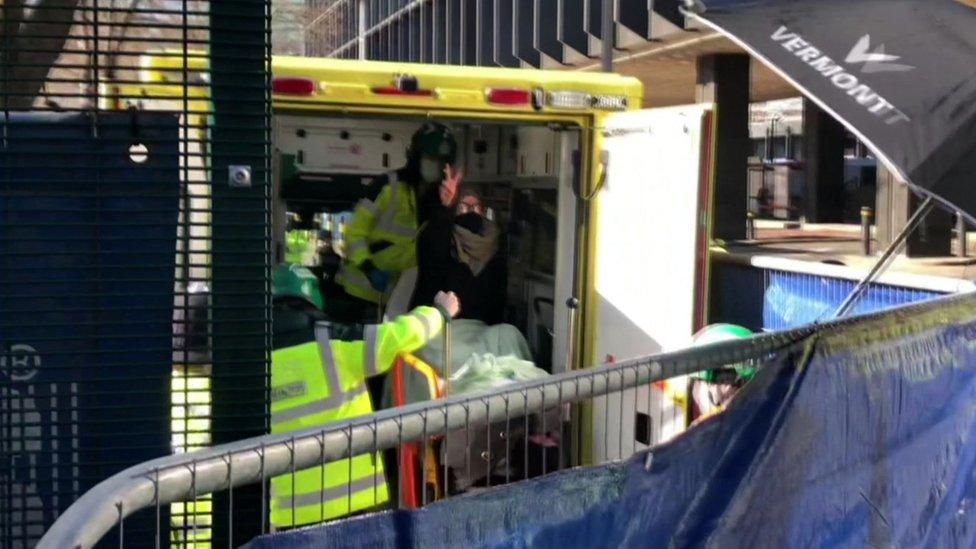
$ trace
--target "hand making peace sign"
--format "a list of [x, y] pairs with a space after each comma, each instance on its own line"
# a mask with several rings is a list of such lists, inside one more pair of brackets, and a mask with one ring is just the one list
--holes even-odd
[[441, 202], [445, 207], [449, 207], [453, 205], [457, 195], [458, 190], [463, 180], [464, 174], [464, 169], [455, 170], [451, 164], [447, 164], [444, 169], [444, 178], [439, 188], [439, 193]]

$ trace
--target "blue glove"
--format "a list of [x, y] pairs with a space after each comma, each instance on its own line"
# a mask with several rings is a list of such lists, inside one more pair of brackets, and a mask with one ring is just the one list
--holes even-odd
[[374, 268], [367, 273], [367, 277], [372, 287], [379, 292], [384, 292], [389, 284], [390, 280], [390, 275], [384, 271]]

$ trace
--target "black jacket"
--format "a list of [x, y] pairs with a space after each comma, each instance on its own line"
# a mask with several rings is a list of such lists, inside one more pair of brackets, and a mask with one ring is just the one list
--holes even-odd
[[490, 325], [503, 322], [507, 293], [507, 271], [504, 242], [499, 242], [498, 250], [482, 271], [476, 277], [467, 265], [458, 261], [454, 253], [453, 238], [455, 218], [451, 209], [440, 207], [429, 210], [425, 224], [419, 233], [417, 243], [418, 277], [410, 307], [433, 304], [434, 297], [438, 291], [452, 291], [456, 293], [461, 305], [459, 318], [480, 320]]

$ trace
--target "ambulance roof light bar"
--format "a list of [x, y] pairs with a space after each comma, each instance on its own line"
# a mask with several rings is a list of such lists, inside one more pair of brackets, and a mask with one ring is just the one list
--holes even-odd
[[628, 103], [626, 96], [608, 95], [592, 95], [585, 92], [573, 91], [552, 91], [545, 94], [548, 106], [558, 109], [577, 109], [594, 108], [602, 110], [621, 111], [627, 109]]

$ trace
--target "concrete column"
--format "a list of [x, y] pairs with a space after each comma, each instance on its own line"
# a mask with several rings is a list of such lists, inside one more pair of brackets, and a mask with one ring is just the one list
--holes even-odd
[[715, 154], [715, 173], [713, 237], [726, 240], [744, 239], [746, 230], [748, 159], [750, 153], [749, 126], [750, 72], [750, 56], [741, 54], [722, 54], [698, 57], [697, 65], [696, 101], [700, 103], [715, 103], [717, 116], [716, 125], [717, 144]]
[[803, 204], [803, 210], [807, 221], [814, 223], [838, 223], [843, 221], [844, 207], [844, 150], [845, 130], [841, 123], [807, 99], [804, 99], [803, 112], [803, 125], [804, 137], [803, 156], [805, 164], [804, 175], [805, 194]]
[[[900, 180], [879, 163], [877, 174], [876, 232], [877, 250], [882, 250], [889, 245], [921, 203], [920, 199], [915, 196], [904, 182]], [[902, 254], [911, 257], [942, 257], [951, 255], [952, 235], [954, 219], [952, 214], [936, 207], [926, 217], [915, 231], [909, 236]]]

